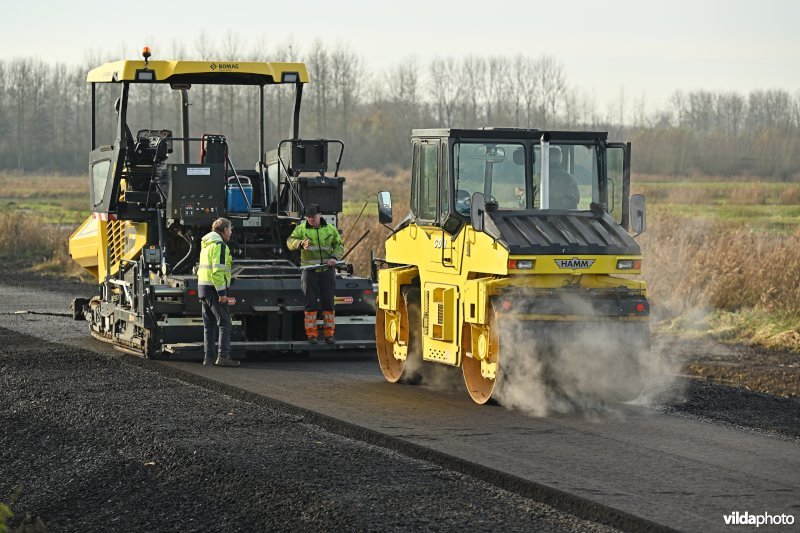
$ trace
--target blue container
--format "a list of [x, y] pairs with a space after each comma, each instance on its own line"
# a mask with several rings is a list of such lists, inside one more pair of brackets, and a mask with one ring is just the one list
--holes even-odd
[[[249, 178], [244, 176], [237, 177], [241, 183], [242, 188], [240, 189], [236, 177], [232, 177], [228, 178], [227, 189], [227, 211], [230, 213], [248, 213], [248, 205], [252, 206], [253, 189]], [[242, 190], [245, 192], [243, 197]]]

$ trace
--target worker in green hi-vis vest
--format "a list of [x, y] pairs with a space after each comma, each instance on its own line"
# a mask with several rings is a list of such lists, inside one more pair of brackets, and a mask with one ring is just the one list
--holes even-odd
[[315, 204], [308, 204], [304, 212], [306, 221], [298, 225], [287, 240], [287, 245], [290, 250], [301, 250], [301, 267], [311, 267], [317, 264], [317, 268], [307, 268], [302, 271], [301, 284], [305, 299], [305, 308], [304, 327], [309, 342], [316, 343], [318, 335], [317, 324], [317, 315], [320, 309], [323, 313], [323, 335], [326, 343], [334, 344], [335, 319], [334, 304], [335, 275], [334, 267], [343, 254], [343, 243], [336, 227], [328, 223], [322, 218], [319, 206]]

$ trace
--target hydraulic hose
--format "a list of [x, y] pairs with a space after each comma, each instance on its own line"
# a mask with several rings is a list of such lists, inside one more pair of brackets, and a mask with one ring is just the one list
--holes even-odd
[[179, 232], [179, 235], [189, 244], [189, 249], [186, 255], [175, 265], [173, 269], [173, 273], [177, 274], [181, 274], [185, 266], [193, 259], [195, 248], [195, 243], [190, 230], [187, 230], [188, 236], [182, 232]]

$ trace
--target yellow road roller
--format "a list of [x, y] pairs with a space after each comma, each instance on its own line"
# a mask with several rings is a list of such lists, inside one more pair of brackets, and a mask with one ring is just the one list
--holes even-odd
[[523, 392], [532, 373], [553, 392], [576, 389], [620, 401], [635, 398], [644, 386], [643, 355], [650, 351], [649, 310], [646, 283], [640, 279], [642, 254], [634, 237], [645, 229], [645, 204], [643, 195], [629, 195], [631, 143], [609, 142], [607, 132], [542, 131], [537, 129], [487, 128], [479, 129], [425, 129], [412, 131], [412, 174], [409, 214], [393, 227], [391, 193], [378, 193], [379, 220], [391, 230], [385, 244], [385, 258], [374, 259], [377, 278], [376, 343], [379, 366], [388, 382], [411, 381], [432, 363], [460, 368], [469, 396], [479, 405], [499, 396], [510, 383]]

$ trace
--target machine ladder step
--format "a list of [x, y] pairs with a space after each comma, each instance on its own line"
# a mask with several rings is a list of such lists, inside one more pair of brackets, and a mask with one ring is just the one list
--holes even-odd
[[[356, 349], [371, 349], [375, 347], [375, 340], [338, 340], [332, 345], [326, 343], [321, 339], [316, 343], [311, 343], [307, 341], [231, 341], [231, 351], [296, 351], [294, 352], [333, 350]], [[164, 352], [175, 354], [186, 352], [203, 352], [203, 342], [195, 342], [193, 343], [178, 343], [166, 344], [162, 346]]]

